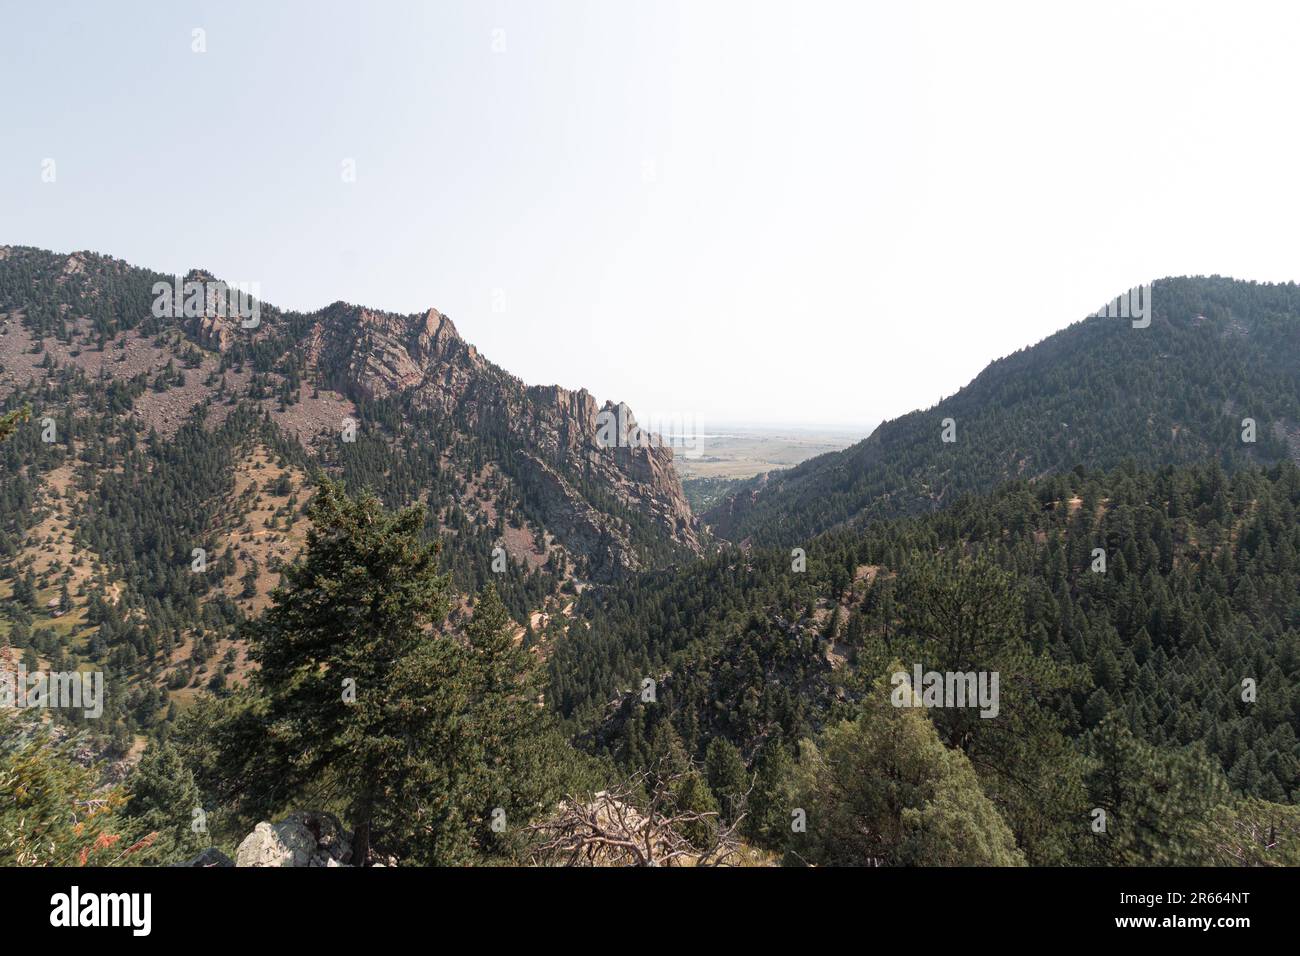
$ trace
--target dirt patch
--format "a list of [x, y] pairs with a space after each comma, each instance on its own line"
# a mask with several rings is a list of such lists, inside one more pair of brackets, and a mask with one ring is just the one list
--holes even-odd
[[234, 563], [234, 574], [224, 580], [223, 589], [250, 617], [260, 613], [269, 603], [270, 593], [279, 582], [279, 567], [294, 560], [304, 547], [309, 523], [303, 512], [310, 499], [307, 476], [297, 468], [281, 466], [267, 448], [259, 445], [236, 464], [234, 491], [228, 516], [230, 528], [225, 535], [225, 546]]
[[49, 627], [64, 636], [84, 640], [89, 596], [97, 592], [113, 603], [120, 596], [122, 584], [108, 581], [108, 572], [99, 555], [77, 543], [73, 533], [73, 516], [82, 503], [83, 495], [75, 486], [73, 467], [69, 463], [51, 471], [44, 476], [36, 509], [43, 515], [40, 521], [28, 529], [13, 566], [25, 574], [30, 570], [37, 582], [37, 606], [33, 614], [35, 627]]

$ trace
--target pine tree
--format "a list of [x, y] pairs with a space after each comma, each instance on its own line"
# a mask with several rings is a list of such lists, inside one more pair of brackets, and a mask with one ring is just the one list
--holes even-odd
[[133, 825], [136, 839], [142, 839], [152, 832], [158, 835], [147, 857], [148, 862], [174, 862], [191, 856], [202, 848], [205, 841], [203, 829], [194, 829], [195, 820], [205, 820], [205, 816], [196, 816], [195, 810], [202, 811], [201, 797], [192, 774], [184, 765], [177, 749], [168, 742], [150, 744], [143, 755], [129, 782], [130, 796], [123, 810], [123, 816]]
[[707, 848], [713, 843], [719, 828], [718, 821], [719, 805], [704, 778], [698, 771], [691, 771], [678, 781], [673, 792], [673, 811], [679, 813], [697, 813], [705, 816], [700, 819], [688, 821], [682, 828], [682, 835], [695, 847], [702, 850]]
[[251, 775], [272, 789], [259, 795], [283, 806], [291, 796], [307, 792], [331, 794], [355, 830], [353, 863], [366, 865], [373, 834], [382, 834], [383, 849], [402, 860], [429, 865], [460, 865], [508, 855], [517, 847], [523, 826], [566, 788], [573, 762], [539, 705], [530, 655], [514, 643], [514, 625], [493, 587], [481, 594], [463, 639], [438, 631], [448, 606], [446, 577], [437, 571], [437, 547], [420, 539], [426, 516], [421, 505], [390, 514], [369, 492], [350, 498], [339, 484], [325, 480], [307, 513], [312, 522], [301, 561], [287, 569], [266, 613], [252, 628], [254, 655], [262, 665], [257, 680], [265, 696], [263, 756]]
[[930, 720], [920, 711], [891, 705], [885, 680], [878, 681], [857, 719], [832, 725], [816, 742], [801, 743], [799, 762], [791, 769], [792, 801], [803, 811], [806, 830], [789, 834], [787, 846], [793, 857], [817, 865], [864, 866], [869, 865], [1002, 866], [1026, 864], [1010, 830], [984, 792], [969, 761], [960, 750], [944, 747]]
[[691, 768], [691, 761], [679, 734], [669, 719], [662, 719], [655, 725], [650, 737], [647, 769], [649, 771], [652, 783], [688, 772]]
[[[354, 863], [365, 865], [376, 821], [437, 835], [466, 827], [458, 801], [464, 794], [453, 768], [474, 756], [478, 748], [453, 717], [466, 708], [470, 688], [465, 676], [466, 653], [451, 641], [430, 633], [448, 611], [447, 580], [438, 572], [436, 547], [420, 541], [425, 512], [419, 505], [391, 515], [370, 492], [350, 498], [340, 484], [325, 479], [307, 512], [312, 523], [301, 562], [286, 568], [269, 608], [251, 629], [253, 655], [260, 665], [257, 679], [267, 698], [267, 776], [259, 782], [282, 800], [309, 786], [326, 786], [336, 794], [355, 830]], [[428, 805], [412, 807], [407, 780], [416, 769], [430, 769], [449, 788], [431, 797]]]
[[26, 407], [9, 412], [4, 415], [0, 416], [0, 441], [7, 439], [16, 429], [19, 423], [27, 420], [30, 416], [30, 407]]
[[97, 769], [81, 765], [75, 757], [76, 740], [54, 741], [46, 728], [33, 721], [18, 718], [0, 707], [0, 866], [51, 866], [112, 865], [122, 862], [133, 848], [124, 844], [117, 830], [116, 812], [122, 805], [121, 787], [100, 789]]
[[709, 787], [719, 802], [723, 819], [730, 824], [740, 812], [742, 802], [749, 789], [749, 781], [744, 763], [738, 750], [724, 737], [715, 737], [710, 742], [705, 755], [705, 772]]
[[755, 759], [755, 781], [750, 799], [750, 812], [743, 825], [750, 836], [773, 849], [783, 849], [790, 829], [792, 811], [796, 808], [791, 800], [789, 790], [792, 761], [790, 752], [777, 737], [769, 737], [764, 742]]
[[1078, 821], [1086, 811], [1079, 761], [1051, 707], [1056, 694], [1081, 686], [1083, 675], [1033, 651], [1026, 639], [1023, 597], [1014, 577], [985, 558], [934, 557], [914, 553], [901, 583], [903, 646], [914, 654], [905, 660], [921, 662], [926, 670], [999, 675], [999, 709], [997, 719], [984, 719], [976, 707], [942, 707], [928, 711], [943, 742], [965, 752], [1030, 862], [1036, 865], [1067, 863]]
[[[515, 627], [493, 584], [489, 584], [479, 596], [466, 631], [471, 654], [470, 674], [471, 727], [482, 749], [482, 777], [478, 796], [480, 819], [489, 825], [480, 828], [483, 852], [505, 855], [518, 851], [520, 827], [555, 802], [568, 782], [572, 767], [568, 749], [541, 701], [533, 655], [514, 639]], [[494, 813], [505, 820], [505, 828], [490, 826]]]
[[1093, 806], [1105, 811], [1105, 831], [1095, 831], [1088, 855], [1110, 865], [1195, 865], [1201, 852], [1198, 830], [1215, 808], [1228, 802], [1229, 792], [1221, 770], [1208, 759], [1200, 745], [1180, 750], [1158, 749], [1137, 739], [1114, 715], [1084, 739], [1091, 763], [1086, 779]]
[[1196, 843], [1197, 865], [1233, 866], [1300, 866], [1300, 807], [1267, 802], [1250, 797], [1233, 805], [1222, 805], [1191, 826], [1191, 836]]

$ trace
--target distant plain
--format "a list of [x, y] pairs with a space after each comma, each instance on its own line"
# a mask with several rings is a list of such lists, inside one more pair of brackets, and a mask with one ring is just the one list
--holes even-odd
[[676, 451], [674, 463], [682, 480], [705, 478], [733, 480], [748, 478], [775, 469], [789, 468], [815, 456], [845, 448], [865, 438], [870, 432], [871, 428], [759, 425], [728, 425], [713, 427], [694, 437], [694, 447]]

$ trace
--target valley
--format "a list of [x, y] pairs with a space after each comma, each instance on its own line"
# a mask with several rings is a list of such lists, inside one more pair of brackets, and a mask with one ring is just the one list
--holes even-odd
[[[423, 807], [430, 794], [466, 792], [465, 819], [431, 842], [395, 818], [375, 817], [382, 859], [433, 864], [527, 859], [538, 863], [569, 846], [556, 832], [595, 827], [612, 813], [627, 826], [657, 828], [664, 853], [707, 865], [942, 861], [966, 866], [1220, 862], [1230, 833], [1263, 813], [1300, 833], [1300, 293], [1293, 287], [1193, 278], [1158, 281], [1151, 324], [1086, 319], [995, 363], [939, 405], [861, 430], [788, 426], [720, 426], [673, 453], [651, 436], [642, 441], [631, 408], [556, 386], [528, 386], [482, 356], [434, 309], [405, 317], [338, 302], [310, 314], [258, 303], [260, 320], [251, 328], [216, 312], [158, 316], [150, 306], [155, 273], [101, 255], [0, 246], [0, 655], [54, 671], [105, 675], [103, 718], [67, 725], [92, 743], [111, 780], [154, 778], [200, 793], [221, 812], [217, 841], [231, 852], [256, 820], [299, 810], [293, 794], [312, 794], [323, 775], [417, 781], [395, 801]], [[860, 842], [834, 837], [860, 824], [836, 795], [879, 779], [860, 764], [905, 776], [916, 791], [960, 793], [954, 831], [909, 829], [914, 813], [937, 813], [937, 796], [883, 814]], [[889, 705], [907, 674], [965, 674], [983, 707]], [[343, 702], [371, 687], [425, 717], [360, 731], [324, 675], [353, 672]], [[504, 811], [540, 828], [506, 838], [472, 821]], [[150, 849], [148, 861], [174, 860], [203, 848], [182, 832]], [[1103, 805], [1117, 820], [1111, 840], [1092, 841], [1082, 820]], [[790, 807], [815, 808], [813, 830], [795, 839], [784, 824]], [[146, 810], [124, 810], [121, 827], [162, 825]], [[630, 800], [668, 801], [629, 824]], [[360, 755], [340, 743], [348, 733], [373, 741]], [[420, 757], [392, 766], [395, 739]], [[589, 804], [562, 801], [574, 789], [594, 794]], [[1241, 673], [1259, 706], [1242, 707]], [[359, 824], [347, 802], [325, 808]], [[1161, 815], [1158, 833], [1129, 822]]]
[[819, 455], [844, 449], [870, 432], [871, 428], [853, 429], [753, 424], [720, 424], [693, 436], [688, 449], [676, 451], [674, 465], [682, 482], [684, 492], [693, 510], [698, 513], [712, 507], [740, 482], [771, 471], [789, 468]]

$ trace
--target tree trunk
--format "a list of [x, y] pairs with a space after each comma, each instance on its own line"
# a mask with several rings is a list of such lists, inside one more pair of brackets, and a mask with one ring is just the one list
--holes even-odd
[[357, 824], [353, 837], [351, 865], [358, 867], [366, 866], [370, 850], [370, 822], [366, 820]]

